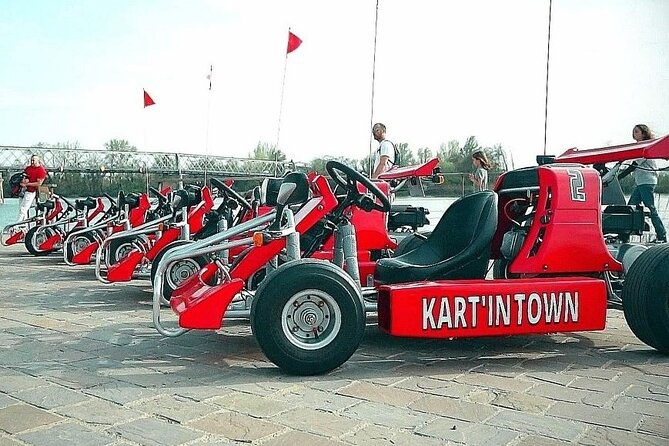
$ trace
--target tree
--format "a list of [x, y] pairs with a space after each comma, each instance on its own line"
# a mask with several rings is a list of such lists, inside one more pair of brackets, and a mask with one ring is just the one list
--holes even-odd
[[[145, 179], [139, 175], [142, 167], [138, 156], [129, 154], [138, 152], [137, 147], [130, 144], [127, 140], [119, 139], [111, 139], [103, 145], [107, 152], [101, 170], [106, 170], [111, 171], [103, 174], [109, 179], [110, 189], [115, 193], [121, 190], [129, 191], [142, 190], [146, 190]], [[128, 172], [113, 172], [113, 171], [124, 170]]]
[[417, 150], [418, 160], [419, 163], [424, 163], [428, 161], [433, 158], [432, 151], [430, 148], [426, 147], [424, 148], [420, 148]]
[[105, 150], [116, 152], [136, 152], [138, 151], [137, 147], [130, 144], [127, 140], [117, 139], [112, 139], [107, 142], [104, 145]]
[[494, 169], [502, 171], [508, 171], [508, 165], [506, 157], [506, 153], [501, 144], [497, 143], [491, 148], [486, 149], [486, 154], [489, 155], [489, 159], [493, 165]]
[[336, 157], [327, 156], [323, 157], [316, 158], [310, 161], [308, 165], [308, 170], [314, 172], [321, 174], [327, 174], [325, 167], [327, 163], [332, 160], [337, 161], [341, 163], [354, 169], [357, 169], [358, 164], [357, 160], [344, 157]]
[[416, 160], [412, 150], [408, 147], [408, 143], [398, 143], [396, 146], [400, 156], [400, 161], [399, 166], [406, 166], [411, 165], [416, 163]]
[[249, 158], [257, 159], [257, 160], [286, 161], [286, 155], [273, 144], [265, 143], [259, 141], [256, 146], [253, 150], [253, 152], [249, 154]]

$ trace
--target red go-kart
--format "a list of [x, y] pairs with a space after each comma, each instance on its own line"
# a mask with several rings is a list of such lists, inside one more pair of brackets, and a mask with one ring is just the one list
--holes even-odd
[[[292, 173], [285, 178], [277, 197], [277, 211], [218, 234], [218, 245], [194, 244], [167, 252], [158, 266], [154, 291], [154, 324], [160, 333], [174, 337], [190, 329], [219, 329], [224, 318], [243, 316], [250, 300], [250, 319], [253, 332], [265, 355], [287, 373], [306, 375], [324, 373], [344, 363], [354, 353], [363, 337], [367, 312], [377, 312], [379, 329], [393, 336], [428, 338], [454, 338], [600, 330], [605, 328], [608, 300], [620, 297], [629, 327], [643, 342], [663, 352], [669, 352], [669, 246], [655, 246], [642, 253], [627, 272], [619, 297], [610, 283], [610, 273], [623, 274], [623, 266], [610, 252], [603, 239], [600, 203], [601, 180], [597, 170], [578, 164], [552, 164], [510, 171], [499, 178], [493, 191], [478, 192], [455, 201], [446, 211], [432, 233], [418, 248], [396, 257], [379, 259], [374, 266], [374, 286], [361, 287], [354, 227], [348, 219], [351, 207], [389, 211], [389, 200], [377, 186], [357, 172], [335, 161], [327, 164], [328, 173], [347, 193], [336, 197], [323, 177], [317, 177], [308, 185], [306, 178]], [[178, 318], [179, 328], [167, 328], [160, 320], [162, 275], [168, 263], [190, 256], [225, 249], [245, 243], [255, 245], [231, 268], [214, 262], [175, 291], [169, 304]], [[335, 228], [333, 261], [301, 257], [299, 234], [307, 231], [325, 216]], [[510, 275], [504, 279], [487, 279], [491, 259], [505, 259]], [[263, 267], [269, 271], [255, 291], [248, 288], [248, 278]], [[250, 235], [245, 239], [229, 240], [243, 233]], [[360, 184], [374, 197], [360, 191]], [[235, 306], [245, 300], [246, 306]]]

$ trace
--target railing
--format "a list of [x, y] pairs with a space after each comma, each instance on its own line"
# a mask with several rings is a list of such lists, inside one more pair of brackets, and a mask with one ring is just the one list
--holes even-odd
[[51, 172], [96, 172], [119, 173], [146, 173], [202, 175], [215, 175], [233, 177], [282, 176], [289, 170], [301, 169], [303, 165], [290, 162], [230, 157], [160, 152], [131, 152], [34, 147], [0, 146], [0, 170], [9, 171], [21, 171], [29, 162], [31, 155], [38, 155], [43, 165]]

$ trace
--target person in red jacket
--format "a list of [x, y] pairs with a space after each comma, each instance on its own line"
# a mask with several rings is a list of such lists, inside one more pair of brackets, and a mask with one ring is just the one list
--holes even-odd
[[21, 186], [25, 188], [25, 192], [19, 208], [19, 221], [27, 220], [28, 212], [34, 201], [38, 191], [39, 186], [41, 186], [47, 175], [46, 169], [40, 164], [39, 156], [33, 154], [31, 157], [31, 164], [24, 169], [24, 174], [27, 176], [21, 182]]

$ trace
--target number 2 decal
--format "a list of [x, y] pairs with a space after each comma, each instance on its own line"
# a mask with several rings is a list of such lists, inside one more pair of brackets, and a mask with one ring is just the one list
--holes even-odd
[[584, 180], [581, 171], [577, 170], [569, 170], [568, 172], [570, 179], [570, 185], [571, 197], [573, 201], [586, 201], [586, 195], [584, 189]]

